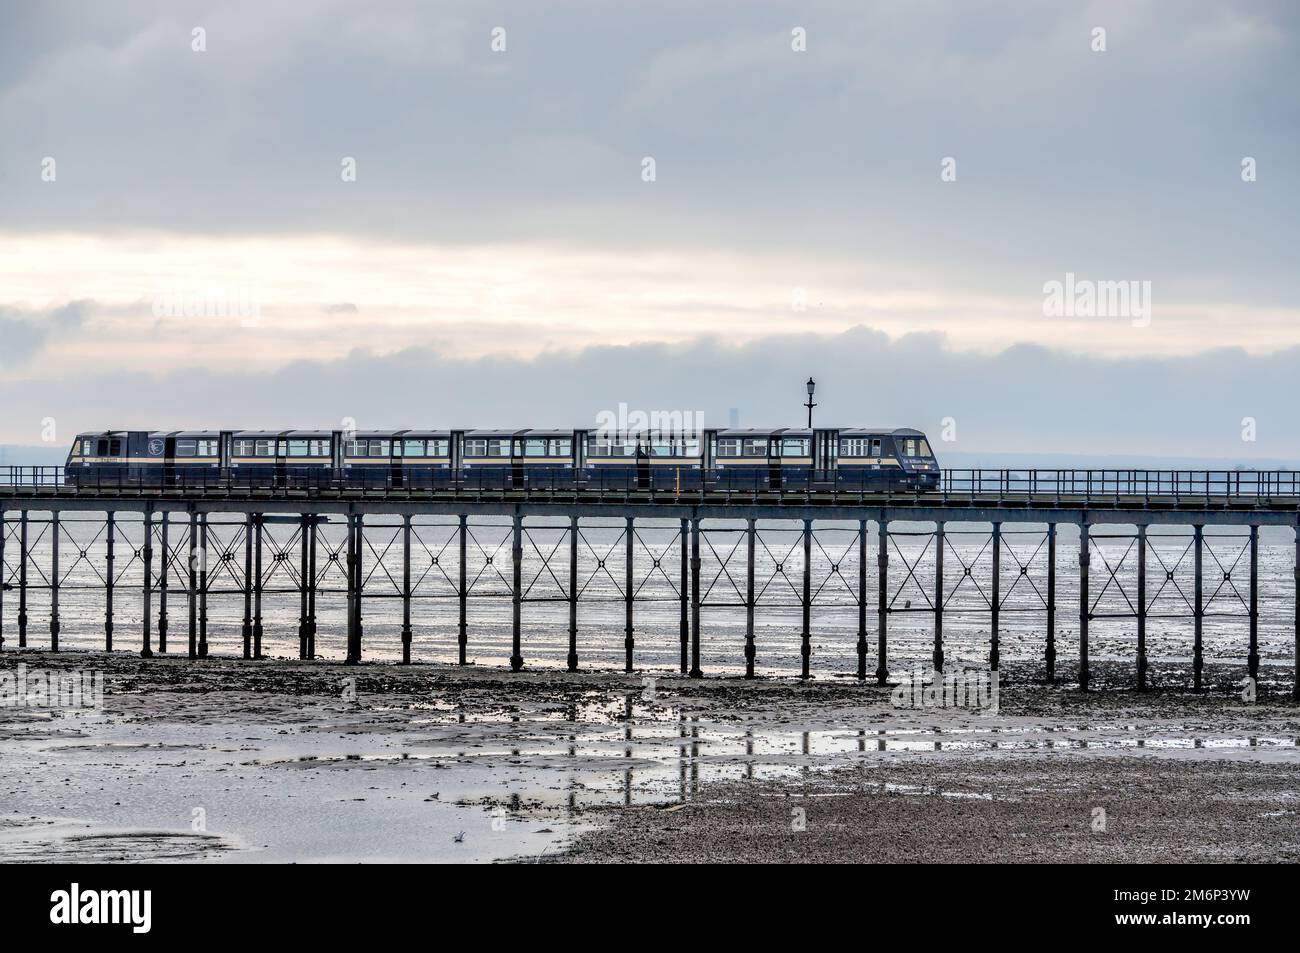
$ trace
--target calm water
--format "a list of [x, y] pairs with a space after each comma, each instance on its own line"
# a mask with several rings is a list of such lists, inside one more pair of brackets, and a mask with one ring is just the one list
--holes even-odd
[[[855, 524], [818, 524], [812, 552], [813, 674], [841, 674], [856, 670], [858, 548]], [[798, 671], [803, 559], [799, 521], [766, 524], [756, 547], [758, 671], [780, 675]], [[675, 670], [679, 656], [679, 540], [677, 520], [638, 520], [634, 560], [637, 668]], [[529, 666], [564, 666], [568, 639], [568, 520], [536, 518], [525, 522], [523, 652]], [[579, 539], [579, 653], [583, 666], [622, 668], [624, 559], [621, 520], [584, 520]], [[702, 545], [702, 657], [707, 674], [743, 670], [745, 565], [743, 521], [707, 523]], [[414, 660], [445, 663], [456, 659], [458, 548], [454, 519], [417, 519], [412, 546]], [[945, 566], [945, 653], [953, 664], [985, 665], [990, 631], [991, 550], [986, 526], [949, 524]], [[1191, 668], [1193, 567], [1190, 529], [1168, 527], [1155, 536], [1148, 557], [1148, 654], [1154, 670]], [[901, 532], [890, 544], [889, 662], [895, 670], [928, 663], [932, 651], [935, 543], [921, 525], [909, 536], [902, 523], [892, 525]], [[510, 527], [507, 519], [472, 520], [469, 544], [469, 659], [484, 664], [506, 664], [510, 651]], [[1006, 661], [1041, 659], [1045, 634], [1047, 548], [1041, 529], [1003, 527], [1001, 653]], [[1091, 579], [1090, 655], [1096, 660], [1133, 658], [1137, 624], [1131, 616], [1137, 601], [1137, 553], [1126, 528], [1096, 528]], [[64, 519], [60, 547], [61, 644], [69, 649], [103, 647], [105, 545], [102, 515]], [[1243, 530], [1205, 537], [1205, 660], [1241, 663], [1247, 650], [1248, 556]], [[373, 516], [367, 520], [364, 652], [368, 659], [400, 658], [401, 521]], [[242, 653], [243, 523], [214, 516], [209, 528], [209, 647], [212, 654]], [[264, 544], [264, 653], [296, 657], [299, 607], [295, 524], [268, 524]], [[1263, 664], [1291, 664], [1294, 644], [1294, 545], [1265, 536], [1260, 543], [1259, 644]], [[125, 513], [119, 517], [114, 574], [115, 648], [138, 651], [142, 611], [141, 521]], [[317, 654], [336, 659], [344, 656], [343, 525], [320, 527]], [[1057, 646], [1062, 664], [1078, 658], [1078, 535], [1062, 527], [1057, 546]], [[32, 523], [29, 574], [29, 646], [49, 645], [50, 530]], [[172, 527], [169, 586], [170, 648], [184, 650], [187, 637], [185, 524]], [[16, 645], [18, 525], [9, 513], [5, 555], [3, 623], [8, 646]], [[877, 567], [875, 525], [869, 523], [867, 559], [869, 666], [875, 667]], [[160, 573], [161, 545], [155, 541], [155, 574]]]

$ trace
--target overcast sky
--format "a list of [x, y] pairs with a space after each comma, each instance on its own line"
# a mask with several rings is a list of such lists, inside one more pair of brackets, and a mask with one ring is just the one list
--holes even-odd
[[[944, 417], [956, 420], [954, 450], [1111, 452], [1248, 458], [1300, 458], [1300, 284], [1296, 264], [1300, 211], [1300, 6], [1285, 2], [886, 2], [226, 3], [142, 2], [0, 4], [0, 442], [37, 444], [52, 416], [60, 445], [81, 429], [338, 425], [344, 415], [366, 426], [588, 426], [602, 409], [699, 410], [709, 424], [798, 425], [806, 376], [818, 377], [821, 424], [915, 426], [937, 435]], [[1048, 315], [1046, 285], [1135, 281], [1131, 306], [1117, 314]]]

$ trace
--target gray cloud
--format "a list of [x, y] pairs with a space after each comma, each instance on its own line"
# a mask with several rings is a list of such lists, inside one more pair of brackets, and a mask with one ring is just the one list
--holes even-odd
[[[1021, 0], [987, 3], [766, 4], [669, 2], [650, 6], [578, 2], [563, 5], [388, 3], [378, 10], [344, 1], [310, 4], [156, 2], [4, 6], [0, 34], [0, 123], [11, 146], [0, 157], [0, 201], [7, 227], [24, 229], [149, 227], [206, 232], [347, 231], [446, 241], [530, 239], [627, 247], [670, 245], [828, 249], [841, 256], [932, 263], [938, 281], [1021, 292], [1065, 271], [1156, 280], [1165, 294], [1291, 303], [1296, 289], [1291, 259], [1300, 207], [1295, 174], [1300, 9], [1283, 1], [1051, 4]], [[1259, 159], [1259, 182], [1242, 184], [1238, 165], [1245, 154]], [[47, 154], [59, 161], [57, 184], [40, 182], [38, 161]], [[641, 182], [640, 161], [647, 154], [658, 160], [658, 182]], [[938, 182], [944, 155], [958, 159], [958, 182]], [[1090, 52], [1089, 30], [1108, 29], [1108, 52]], [[358, 182], [340, 182], [341, 157], [357, 158]], [[807, 29], [808, 52], [791, 52], [790, 29]], [[507, 52], [489, 51], [494, 26], [507, 29]], [[207, 53], [189, 49], [194, 26], [207, 29]]]
[[0, 306], [0, 368], [13, 368], [21, 366], [57, 336], [70, 333], [81, 327], [95, 304], [89, 300], [77, 300], [54, 308], [43, 310], [29, 310]]
[[[231, 427], [337, 427], [343, 417], [354, 417], [362, 427], [591, 426], [598, 412], [625, 402], [633, 409], [702, 411], [709, 426], [725, 425], [734, 406], [747, 426], [797, 426], [802, 422], [803, 382], [811, 373], [819, 382], [817, 420], [822, 425], [916, 426], [930, 433], [941, 452], [1188, 455], [1220, 459], [1297, 458], [1300, 423], [1292, 411], [1300, 397], [1300, 348], [1262, 357], [1231, 348], [1184, 358], [1107, 360], [1023, 345], [992, 355], [950, 351], [937, 335], [914, 335], [895, 341], [865, 327], [830, 337], [796, 335], [768, 338], [738, 347], [708, 338], [682, 345], [652, 344], [549, 353], [530, 359], [451, 360], [419, 348], [382, 356], [359, 351], [336, 363], [300, 362], [266, 375], [191, 366], [156, 375], [92, 375], [59, 383], [0, 383], [9, 428], [3, 439], [24, 443], [22, 421], [57, 416], [61, 433], [108, 428]], [[1256, 417], [1258, 442], [1241, 442], [1241, 419]], [[943, 418], [955, 418], [958, 441], [938, 442]]]

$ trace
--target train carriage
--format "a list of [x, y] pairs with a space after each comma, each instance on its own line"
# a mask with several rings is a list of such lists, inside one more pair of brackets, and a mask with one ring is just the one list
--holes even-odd
[[940, 470], [924, 432], [908, 428], [784, 428], [776, 429], [714, 429], [696, 433], [652, 431], [610, 433], [592, 430], [374, 430], [351, 433], [323, 430], [238, 431], [108, 431], [78, 434], [64, 468], [69, 485], [138, 485], [171, 488], [225, 482], [235, 486], [290, 488], [344, 487], [430, 489], [466, 487], [489, 489], [560, 488], [617, 488], [678, 492], [701, 488], [744, 491], [912, 488], [926, 490], [938, 487]]
[[226, 459], [231, 481], [238, 485], [269, 485], [282, 488], [308, 488], [327, 484], [334, 472], [336, 434], [330, 431], [306, 430], [287, 430], [283, 431], [236, 431], [230, 432]]
[[597, 431], [586, 434], [586, 468], [589, 481], [596, 486], [680, 491], [699, 487], [703, 466], [702, 453], [703, 435], [662, 431], [612, 432]]

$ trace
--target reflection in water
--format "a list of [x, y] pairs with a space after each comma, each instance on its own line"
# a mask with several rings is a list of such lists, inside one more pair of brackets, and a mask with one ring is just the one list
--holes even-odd
[[573, 813], [582, 808], [686, 801], [698, 795], [703, 785], [720, 780], [796, 778], [886, 754], [904, 753], [949, 757], [963, 753], [1057, 751], [1130, 750], [1156, 756], [1211, 749], [1220, 753], [1272, 751], [1284, 757], [1300, 757], [1300, 738], [1219, 735], [1209, 731], [1127, 724], [1031, 725], [1010, 727], [1004, 724], [883, 728], [865, 725], [820, 729], [774, 727], [748, 719], [742, 723], [715, 721], [657, 702], [641, 703], [630, 696], [602, 708], [573, 703], [561, 709], [467, 717], [461, 712], [433, 711], [422, 725], [466, 730], [409, 742], [416, 750], [328, 755], [260, 762], [316, 768], [333, 764], [427, 762], [489, 769], [511, 814], [538, 804]]

